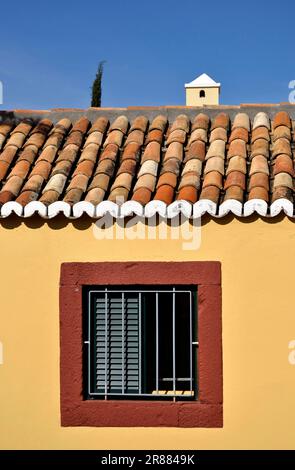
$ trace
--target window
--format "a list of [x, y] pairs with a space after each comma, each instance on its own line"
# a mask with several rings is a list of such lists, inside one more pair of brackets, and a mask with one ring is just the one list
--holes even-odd
[[108, 426], [223, 427], [221, 301], [221, 267], [219, 262], [107, 262], [81, 263], [62, 263], [60, 281], [60, 380], [61, 426]]
[[205, 90], [200, 90], [199, 95], [200, 98], [205, 98], [206, 94], [205, 96]]
[[84, 313], [88, 312], [84, 343], [86, 347], [84, 362], [86, 370], [85, 398], [106, 399], [132, 398], [185, 400], [192, 400], [197, 398], [196, 375], [196, 310], [195, 305], [196, 287], [169, 286], [135, 286], [126, 288], [101, 286], [86, 287], [85, 292]]

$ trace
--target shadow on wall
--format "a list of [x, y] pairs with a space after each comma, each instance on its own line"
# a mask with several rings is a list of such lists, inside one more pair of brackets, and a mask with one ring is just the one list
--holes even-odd
[[[45, 219], [37, 215], [31, 217], [26, 219], [20, 217], [16, 215], [11, 215], [4, 219], [0, 219], [0, 228], [7, 230], [11, 230], [20, 226], [24, 226], [30, 229], [38, 229], [45, 225], [46, 225], [53, 230], [61, 230], [71, 224], [76, 230], [87, 230], [95, 223], [95, 219], [90, 218], [89, 216], [85, 215], [77, 219], [70, 219], [61, 214], [51, 219]], [[291, 223], [295, 223], [295, 220], [282, 213], [275, 217], [260, 217], [257, 213], [247, 217], [237, 217], [233, 214], [229, 214], [221, 218], [214, 218], [207, 214], [202, 217], [201, 225], [204, 226], [210, 223], [214, 223], [220, 225], [226, 225], [230, 223], [235, 219], [236, 219], [243, 224], [249, 224], [254, 222], [261, 218], [266, 224], [276, 224], [281, 221], [286, 217], [288, 218]], [[128, 226], [132, 228], [132, 218], [130, 217], [123, 219], [117, 219], [117, 223], [122, 225], [128, 221]], [[165, 219], [158, 217], [155, 225], [157, 225]], [[167, 219], [167, 225], [171, 226], [171, 219]], [[135, 219], [134, 225], [136, 224], [138, 219]]]

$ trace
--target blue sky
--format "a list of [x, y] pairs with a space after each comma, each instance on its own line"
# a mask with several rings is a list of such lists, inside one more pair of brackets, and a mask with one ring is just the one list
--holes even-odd
[[291, 0], [269, 1], [208, 1], [178, 0], [141, 2], [137, 1], [59, 1], [3, 2], [1, 7], [0, 77], [4, 87], [4, 102], [0, 109], [28, 108], [33, 109], [47, 109], [55, 107], [88, 107], [90, 103], [90, 89], [99, 60], [107, 60], [104, 73], [102, 106], [118, 107], [144, 105], [180, 105], [185, 103], [184, 84], [205, 71], [222, 85], [221, 102], [227, 104], [275, 102], [288, 101], [288, 83], [295, 78], [294, 52], [295, 36], [294, 20], [295, 14], [295, 2]]

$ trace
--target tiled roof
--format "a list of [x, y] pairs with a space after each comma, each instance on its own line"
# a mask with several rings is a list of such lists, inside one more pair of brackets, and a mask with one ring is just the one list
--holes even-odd
[[0, 113], [0, 216], [5, 217], [13, 212], [26, 218], [36, 212], [45, 217], [52, 217], [61, 212], [70, 217], [79, 217], [84, 212], [93, 217], [98, 217], [108, 211], [116, 215], [127, 215], [133, 213], [149, 216], [157, 212], [171, 217], [181, 210], [188, 216], [199, 216], [206, 212], [214, 216], [222, 216], [230, 212], [240, 216], [246, 216], [256, 212], [264, 216], [273, 216], [282, 211], [293, 217], [294, 204], [295, 108], [290, 105], [270, 107], [245, 107], [205, 109], [183, 108], [168, 112], [170, 108], [138, 108], [121, 110], [114, 113], [103, 109], [87, 112], [64, 110], [53, 112], [30, 112]]

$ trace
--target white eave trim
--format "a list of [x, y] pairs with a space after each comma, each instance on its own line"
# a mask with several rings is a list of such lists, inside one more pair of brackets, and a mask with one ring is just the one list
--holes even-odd
[[11, 201], [4, 203], [2, 207], [1, 208], [1, 217], [4, 218], [8, 217], [9, 216], [13, 213], [21, 217], [23, 214], [23, 206], [17, 202], [15, 201]]
[[196, 218], [200, 217], [206, 213], [215, 216], [217, 211], [217, 204], [212, 201], [207, 199], [203, 199], [196, 202], [193, 207], [193, 213], [191, 217]]
[[270, 213], [271, 217], [273, 217], [277, 215], [282, 211], [289, 217], [293, 217], [294, 211], [293, 203], [287, 199], [285, 198], [280, 198], [273, 202], [270, 207]]
[[218, 215], [215, 217], [220, 217], [220, 218], [225, 216], [229, 213], [231, 213], [237, 216], [242, 216], [243, 211], [243, 207], [242, 203], [234, 199], [229, 199], [225, 201], [219, 206], [219, 208]]
[[260, 214], [258, 215], [262, 216], [267, 216], [268, 207], [267, 202], [261, 199], [252, 199], [247, 201], [244, 205], [244, 209], [243, 214], [246, 218], [254, 213]]
[[202, 199], [193, 204], [185, 200], [178, 200], [168, 205], [164, 202], [159, 200], [152, 200], [145, 206], [136, 201], [127, 201], [120, 205], [111, 201], [103, 201], [96, 205], [86, 201], [80, 201], [72, 206], [64, 201], [57, 201], [47, 206], [39, 201], [31, 201], [24, 207], [16, 201], [10, 201], [2, 205], [0, 209], [0, 215], [2, 219], [14, 214], [21, 217], [27, 218], [37, 214], [42, 217], [51, 219], [61, 213], [66, 217], [70, 219], [77, 219], [85, 214], [94, 219], [100, 218], [108, 214], [114, 218], [123, 218], [136, 215], [140, 217], [147, 218], [153, 217], [157, 214], [164, 218], [172, 219], [182, 214], [185, 218], [197, 218], [207, 213], [212, 216], [217, 218], [221, 218], [231, 213], [239, 217], [247, 217], [255, 213], [263, 217], [274, 217], [282, 212], [290, 217], [295, 217], [294, 212], [294, 206], [292, 202], [285, 198], [280, 198], [272, 203], [269, 209], [267, 202], [261, 199], [252, 199], [243, 204], [237, 200], [231, 199], [224, 201], [219, 207], [212, 201], [208, 199]]

